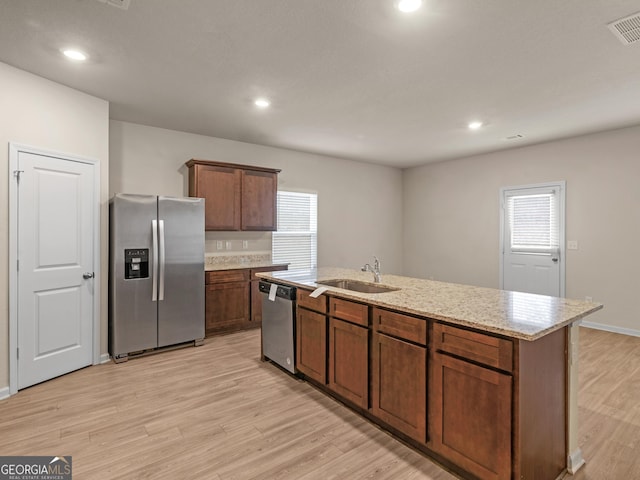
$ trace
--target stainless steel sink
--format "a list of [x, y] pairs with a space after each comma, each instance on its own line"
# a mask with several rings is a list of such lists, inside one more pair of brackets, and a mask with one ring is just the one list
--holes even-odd
[[330, 280], [321, 281], [317, 284], [333, 287], [364, 293], [385, 293], [400, 290], [397, 288], [354, 280], [344, 279], [332, 279]]

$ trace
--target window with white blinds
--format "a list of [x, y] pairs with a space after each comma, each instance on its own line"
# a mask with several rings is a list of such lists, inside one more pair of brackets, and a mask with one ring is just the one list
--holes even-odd
[[521, 194], [507, 196], [507, 213], [510, 243], [511, 252], [532, 253], [556, 253], [559, 248], [559, 209], [556, 191], [551, 189], [550, 191], [527, 194]]
[[289, 263], [289, 270], [305, 270], [317, 268], [317, 194], [296, 192], [278, 191], [277, 196], [277, 230], [272, 235], [272, 262], [277, 263]]

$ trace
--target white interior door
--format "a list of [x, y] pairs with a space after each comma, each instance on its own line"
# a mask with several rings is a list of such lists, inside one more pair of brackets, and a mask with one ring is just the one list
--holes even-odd
[[93, 359], [94, 291], [93, 279], [94, 252], [95, 192], [95, 164], [35, 153], [19, 151], [17, 165], [17, 262], [17, 364], [18, 388], [23, 388], [91, 364]]
[[501, 274], [501, 289], [561, 297], [564, 295], [564, 181], [552, 184], [502, 189], [502, 205]]

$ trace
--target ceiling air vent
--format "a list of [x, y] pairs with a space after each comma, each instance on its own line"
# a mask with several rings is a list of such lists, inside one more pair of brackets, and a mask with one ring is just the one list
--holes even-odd
[[130, 4], [130, 0], [98, 0], [99, 2], [108, 4], [109, 5], [114, 6], [121, 9], [126, 10], [129, 8]]
[[640, 12], [615, 21], [608, 24], [608, 27], [623, 44], [628, 45], [640, 41]]

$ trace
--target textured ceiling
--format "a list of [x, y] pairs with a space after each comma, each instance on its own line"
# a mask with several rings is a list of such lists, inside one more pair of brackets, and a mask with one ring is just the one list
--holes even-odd
[[[640, 42], [625, 46], [606, 28], [609, 22], [640, 11], [639, 0], [425, 0], [419, 13], [409, 16], [395, 10], [393, 0], [131, 0], [127, 11], [95, 0], [0, 0], [0, 61], [110, 101], [110, 118], [182, 131], [404, 167], [626, 126], [640, 124]], [[84, 64], [71, 63], [60, 55], [59, 49], [73, 45], [91, 56]], [[256, 96], [270, 97], [273, 106], [261, 112], [251, 105]], [[466, 123], [478, 118], [487, 124], [480, 131], [468, 131]], [[506, 140], [519, 133], [523, 138]]]

